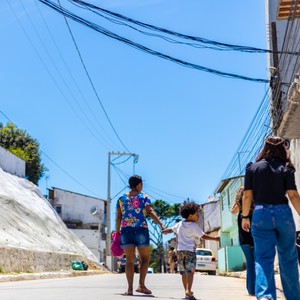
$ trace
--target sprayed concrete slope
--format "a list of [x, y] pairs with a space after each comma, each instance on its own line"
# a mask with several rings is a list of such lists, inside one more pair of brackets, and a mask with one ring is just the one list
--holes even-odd
[[8, 173], [4, 171], [0, 168], [0, 271], [11, 272], [39, 272], [65, 270], [70, 269], [72, 260], [81, 260], [97, 262], [96, 256], [81, 242], [79, 238], [70, 231], [67, 228], [48, 201], [43, 196], [39, 188], [27, 180]]

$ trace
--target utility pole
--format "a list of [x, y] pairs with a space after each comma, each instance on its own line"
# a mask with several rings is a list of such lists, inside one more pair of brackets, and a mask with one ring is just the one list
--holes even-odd
[[112, 260], [110, 245], [111, 247], [111, 190], [110, 192], [111, 186], [111, 179], [110, 181], [111, 173], [111, 169], [110, 171], [111, 163], [111, 157], [115, 155], [116, 156], [133, 156], [134, 158], [134, 163], [138, 162], [139, 155], [134, 153], [118, 152], [109, 152], [108, 155], [108, 173], [107, 190], [107, 194], [106, 215], [106, 220], [107, 220], [106, 224], [107, 228], [106, 239], [106, 264], [111, 271], [113, 271], [113, 258]]
[[110, 206], [111, 206], [110, 186], [110, 166], [111, 152], [109, 152], [108, 155], [108, 168], [107, 195], [106, 215], [106, 221], [107, 219], [106, 226], [107, 224], [106, 233], [106, 264], [112, 272], [112, 261], [110, 245], [111, 245], [111, 210]]

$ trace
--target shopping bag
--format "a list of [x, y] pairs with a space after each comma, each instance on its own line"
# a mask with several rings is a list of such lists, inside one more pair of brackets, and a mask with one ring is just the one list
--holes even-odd
[[114, 232], [112, 235], [112, 241], [113, 239], [111, 246], [111, 251], [113, 256], [117, 258], [123, 258], [124, 252], [124, 251], [121, 247], [120, 243], [121, 235]]

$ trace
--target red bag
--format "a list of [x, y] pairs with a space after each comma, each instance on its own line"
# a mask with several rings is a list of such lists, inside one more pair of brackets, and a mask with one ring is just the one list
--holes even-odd
[[124, 250], [121, 248], [120, 243], [121, 235], [114, 232], [112, 235], [113, 243], [112, 241], [111, 247], [111, 251], [113, 256], [117, 258], [123, 258], [124, 254]]

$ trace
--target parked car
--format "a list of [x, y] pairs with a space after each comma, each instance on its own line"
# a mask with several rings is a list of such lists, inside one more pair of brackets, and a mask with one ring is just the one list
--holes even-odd
[[148, 274], [153, 274], [154, 273], [154, 269], [150, 267], [149, 267], [147, 271]]
[[196, 271], [206, 272], [210, 275], [216, 275], [217, 262], [213, 253], [212, 250], [203, 248], [197, 248], [196, 251]]
[[[123, 258], [118, 260], [117, 264], [118, 270], [117, 268], [118, 272], [119, 273], [121, 273], [125, 272], [126, 260], [126, 256], [125, 254]], [[134, 272], [139, 273], [139, 258], [137, 257], [135, 257], [134, 270]]]

